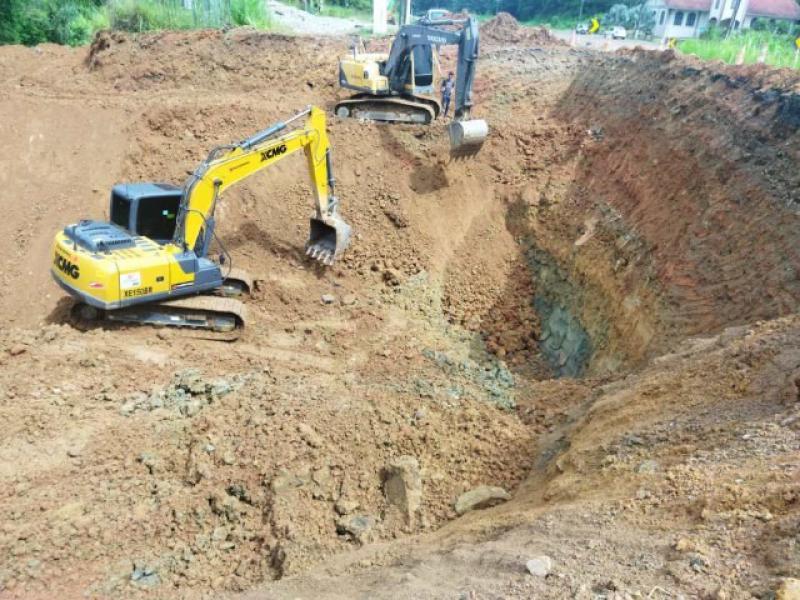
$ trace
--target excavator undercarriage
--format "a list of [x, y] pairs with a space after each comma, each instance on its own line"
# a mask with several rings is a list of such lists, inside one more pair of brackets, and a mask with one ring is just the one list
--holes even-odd
[[375, 96], [367, 94], [358, 94], [336, 103], [335, 114], [341, 118], [352, 118], [373, 121], [429, 124], [437, 118], [441, 110], [438, 102], [428, 98], [403, 97], [399, 96]]

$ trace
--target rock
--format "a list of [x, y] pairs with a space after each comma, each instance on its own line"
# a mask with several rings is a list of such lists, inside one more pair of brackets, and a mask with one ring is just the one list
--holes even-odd
[[322, 303], [328, 305], [332, 304], [335, 302], [335, 298], [333, 295], [329, 294], [322, 294], [321, 299]]
[[272, 479], [270, 483], [270, 487], [274, 494], [279, 495], [289, 492], [294, 489], [306, 486], [309, 482], [309, 478], [303, 474], [292, 474], [285, 471], [282, 471]]
[[775, 600], [800, 600], [800, 579], [790, 578], [785, 578], [781, 583], [776, 591]]
[[552, 571], [552, 559], [546, 555], [540, 555], [542, 556], [537, 556], [527, 561], [526, 566], [527, 569], [530, 574], [539, 577], [545, 577]]
[[337, 513], [342, 516], [354, 513], [359, 507], [359, 503], [357, 501], [344, 498], [341, 498], [335, 503], [334, 508]]
[[179, 412], [185, 416], [192, 417], [198, 414], [202, 410], [204, 403], [200, 399], [196, 398], [192, 398], [183, 404], [179, 406]]
[[370, 515], [354, 515], [350, 516], [343, 516], [338, 519], [336, 523], [338, 533], [351, 535], [357, 542], [362, 543], [367, 541], [369, 532], [373, 529], [377, 522], [376, 518]]
[[301, 438], [310, 446], [314, 448], [319, 448], [324, 444], [322, 439], [311, 426], [305, 423], [301, 423], [296, 427]]
[[394, 286], [398, 286], [402, 281], [403, 276], [401, 272], [395, 269], [386, 269], [382, 275], [384, 281], [387, 285]]
[[138, 586], [149, 587], [153, 587], [160, 584], [160, 578], [155, 568], [147, 564], [143, 563], [135, 562], [133, 570], [130, 578], [132, 582]]
[[353, 294], [348, 294], [344, 296], [343, 295], [341, 302], [343, 305], [348, 306], [352, 305], [356, 303], [356, 296]]
[[499, 504], [510, 499], [511, 496], [503, 488], [483, 485], [473, 489], [459, 496], [455, 504], [455, 509], [458, 514], [462, 515], [469, 511], [486, 508]]
[[22, 354], [26, 352], [27, 350], [26, 346], [19, 344], [13, 344], [8, 351], [11, 356], [17, 356]]
[[412, 456], [401, 456], [392, 459], [385, 465], [383, 473], [383, 488], [386, 499], [391, 504], [399, 508], [405, 519], [407, 525], [411, 527], [415, 526], [417, 514], [421, 506], [422, 492], [422, 480], [417, 459]]
[[636, 467], [636, 472], [640, 474], [652, 474], [658, 471], [660, 467], [659, 463], [654, 460], [645, 460]]
[[67, 456], [74, 458], [80, 457], [82, 453], [81, 449], [78, 447], [71, 447], [66, 450]]

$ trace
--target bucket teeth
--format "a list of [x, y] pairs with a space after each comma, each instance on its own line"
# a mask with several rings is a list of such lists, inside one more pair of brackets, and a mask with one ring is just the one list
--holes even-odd
[[335, 259], [335, 255], [330, 249], [313, 244], [311, 244], [306, 249], [305, 254], [311, 258], [329, 266], [333, 264]]

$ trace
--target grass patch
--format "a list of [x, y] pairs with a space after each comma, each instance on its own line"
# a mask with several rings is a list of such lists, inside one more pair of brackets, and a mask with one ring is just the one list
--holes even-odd
[[776, 34], [764, 31], [748, 31], [723, 40], [720, 34], [712, 32], [707, 38], [697, 39], [689, 39], [679, 42], [678, 47], [681, 52], [697, 56], [705, 60], [720, 60], [729, 64], [734, 64], [744, 48], [744, 64], [752, 64], [758, 62], [761, 55], [766, 50], [766, 64], [778, 67], [800, 68], [800, 60], [798, 56], [793, 36]]

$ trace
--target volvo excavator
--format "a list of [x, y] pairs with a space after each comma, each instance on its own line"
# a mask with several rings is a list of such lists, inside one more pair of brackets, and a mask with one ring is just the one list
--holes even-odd
[[[219, 242], [222, 253], [216, 260], [209, 256], [212, 241], [216, 239], [214, 214], [221, 195], [230, 187], [301, 149], [305, 152], [316, 205], [305, 250], [307, 255], [327, 265], [331, 264], [349, 244], [350, 226], [339, 217], [324, 110], [309, 107], [291, 118], [273, 125], [240, 142], [214, 148], [182, 186], [159, 183], [136, 183], [115, 185], [111, 193], [110, 222], [86, 220], [67, 226], [56, 235], [53, 246], [52, 276], [59, 285], [78, 301], [72, 311], [82, 320], [107, 320], [224, 331], [231, 331], [246, 324], [244, 305], [233, 296], [250, 291], [250, 278], [243, 272], [232, 268], [232, 260]], [[307, 117], [303, 126], [289, 126], [303, 117]]]
[[355, 43], [351, 54], [339, 61], [339, 82], [341, 87], [356, 91], [355, 95], [336, 104], [335, 113], [341, 118], [352, 117], [365, 120], [429, 124], [439, 116], [442, 109], [437, 97], [438, 47], [445, 45], [458, 45], [458, 51], [454, 105], [454, 119], [449, 126], [451, 156], [471, 156], [479, 151], [487, 136], [488, 128], [486, 121], [478, 119], [471, 120], [472, 92], [479, 46], [478, 22], [471, 15], [463, 19], [421, 20], [417, 23], [402, 26], [395, 37], [388, 55], [363, 53]]

